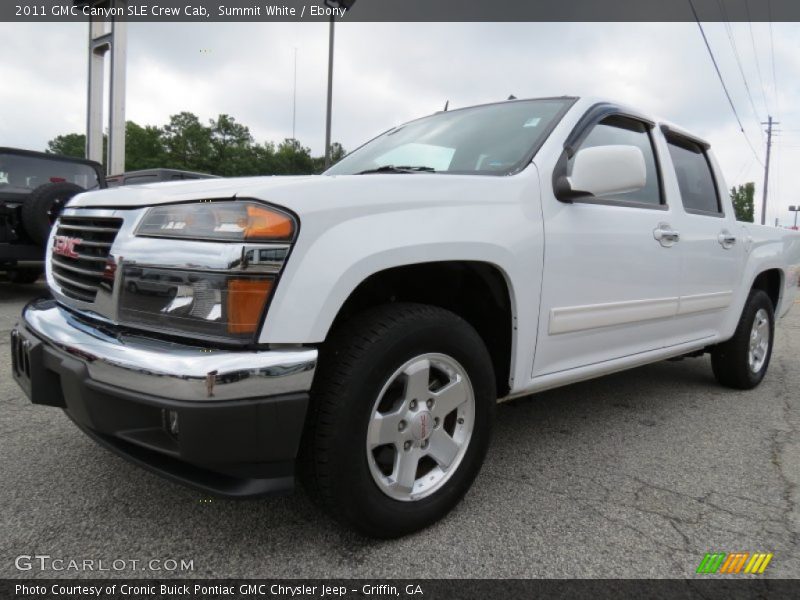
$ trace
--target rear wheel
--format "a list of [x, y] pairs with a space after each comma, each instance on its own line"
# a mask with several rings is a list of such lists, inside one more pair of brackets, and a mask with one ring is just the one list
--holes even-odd
[[737, 389], [751, 389], [757, 386], [766, 374], [771, 356], [774, 336], [774, 308], [768, 295], [763, 290], [752, 290], [745, 305], [734, 335], [731, 339], [714, 347], [711, 353], [713, 372], [718, 382], [725, 386]]
[[373, 309], [345, 323], [335, 331], [322, 350], [303, 447], [306, 454], [301, 475], [312, 496], [337, 520], [369, 536], [385, 538], [402, 536], [432, 524], [452, 509], [467, 491], [480, 468], [488, 446], [496, 399], [492, 361], [481, 338], [467, 322], [446, 310], [425, 305], [395, 304]]

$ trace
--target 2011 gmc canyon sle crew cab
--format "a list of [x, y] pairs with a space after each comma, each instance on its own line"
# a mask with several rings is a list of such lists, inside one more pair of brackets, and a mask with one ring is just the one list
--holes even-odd
[[241, 497], [291, 490], [296, 472], [330, 515], [368, 535], [392, 538], [437, 521], [460, 500], [476, 476], [489, 444], [495, 402], [664, 359], [710, 352], [714, 374], [722, 385], [747, 390], [762, 381], [770, 361], [775, 321], [793, 305], [800, 272], [800, 234], [736, 222], [723, 178], [706, 142], [678, 128], [608, 102], [564, 97], [504, 102], [438, 113], [391, 129], [350, 154], [321, 176], [249, 178], [145, 185], [80, 194], [67, 206], [51, 235], [46, 277], [54, 298], [28, 304], [12, 337], [14, 376], [34, 403], [60, 407], [83, 431], [108, 448], [159, 473], [216, 494]]

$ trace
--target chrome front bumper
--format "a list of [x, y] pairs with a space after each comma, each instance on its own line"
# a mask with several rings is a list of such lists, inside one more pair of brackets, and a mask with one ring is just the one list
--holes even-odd
[[11, 335], [23, 336], [27, 332], [56, 353], [78, 360], [84, 364], [91, 380], [138, 393], [175, 400], [198, 401], [238, 400], [309, 391], [316, 367], [317, 350], [312, 348], [277, 349], [261, 351], [225, 350], [170, 342], [133, 333], [123, 333], [84, 320], [51, 301], [37, 301], [24, 308], [20, 329]]
[[21, 322], [11, 333], [12, 375], [33, 404], [62, 408], [77, 426], [101, 445], [131, 461], [175, 481], [225, 497], [245, 497], [288, 492], [294, 487], [294, 465], [301, 441], [317, 357], [316, 349], [298, 348], [259, 351], [227, 350], [173, 343], [87, 321], [49, 300], [38, 300], [24, 308]]

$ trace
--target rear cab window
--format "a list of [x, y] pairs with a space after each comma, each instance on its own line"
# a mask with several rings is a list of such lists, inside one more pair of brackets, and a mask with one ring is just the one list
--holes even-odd
[[82, 163], [62, 160], [57, 158], [33, 157], [22, 154], [0, 152], [0, 192], [23, 194], [29, 193], [39, 186], [49, 183], [69, 182], [78, 185], [87, 190], [99, 188], [98, 176], [93, 167]]
[[124, 185], [134, 185], [150, 183], [162, 181], [158, 174], [144, 174], [142, 175], [138, 175], [128, 176], [124, 178]]

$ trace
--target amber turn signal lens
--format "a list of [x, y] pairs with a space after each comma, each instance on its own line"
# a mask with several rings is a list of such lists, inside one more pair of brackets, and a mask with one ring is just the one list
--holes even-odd
[[245, 239], [249, 240], [266, 239], [284, 239], [289, 240], [293, 237], [294, 231], [294, 224], [291, 218], [284, 214], [265, 207], [249, 204], [247, 207], [247, 222], [245, 230]]
[[272, 290], [274, 281], [269, 279], [230, 279], [228, 282], [227, 297], [228, 321], [228, 332], [234, 334], [241, 334], [256, 333], [264, 308]]

